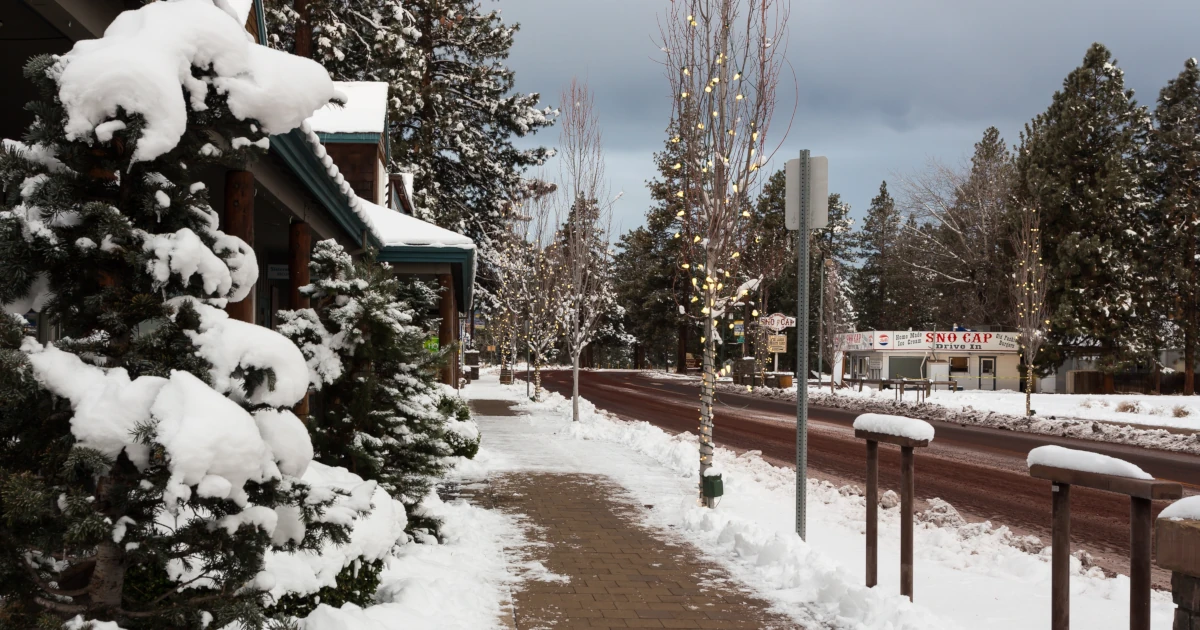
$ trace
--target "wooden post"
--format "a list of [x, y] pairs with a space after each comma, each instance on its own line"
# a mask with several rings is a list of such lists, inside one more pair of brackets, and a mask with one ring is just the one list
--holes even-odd
[[901, 446], [902, 456], [901, 529], [901, 594], [908, 597], [912, 602], [914, 593], [913, 578], [913, 536], [915, 475], [914, 450], [912, 446]]
[[307, 223], [298, 221], [290, 224], [289, 229], [289, 268], [290, 290], [289, 304], [293, 310], [310, 308], [310, 298], [300, 292], [300, 288], [310, 283], [311, 232]]
[[877, 585], [878, 565], [878, 442], [871, 440], [867, 440], [866, 507], [866, 587], [873, 587]]
[[[300, 288], [310, 283], [311, 234], [309, 226], [306, 222], [295, 221], [289, 225], [289, 279], [290, 283], [289, 300], [290, 307], [294, 310], [310, 308], [310, 301], [308, 296], [300, 292]], [[293, 411], [305, 423], [310, 412], [309, 395], [307, 392], [303, 399], [294, 406]]]
[[1130, 630], [1151, 630], [1151, 567], [1153, 519], [1150, 499], [1131, 496], [1131, 514], [1130, 523], [1131, 527], [1130, 580]]
[[1070, 484], [1052, 483], [1052, 609], [1051, 630], [1069, 630], [1070, 622], [1070, 590], [1069, 586], [1070, 560]]
[[[439, 313], [441, 320], [439, 330], [439, 340], [440, 348], [453, 348], [456, 341], [457, 323], [457, 308], [452, 275], [447, 273], [438, 275], [439, 283], [442, 289], [439, 302]], [[442, 383], [458, 388], [458, 363], [456, 354], [452, 353], [447, 358], [447, 363], [442, 370]]]
[[[242, 170], [232, 170], [226, 173], [225, 188], [224, 229], [225, 233], [239, 237], [252, 248], [254, 247], [254, 177], [251, 172]], [[225, 309], [231, 318], [244, 322], [254, 323], [256, 290], [252, 290], [243, 301], [228, 304]]]

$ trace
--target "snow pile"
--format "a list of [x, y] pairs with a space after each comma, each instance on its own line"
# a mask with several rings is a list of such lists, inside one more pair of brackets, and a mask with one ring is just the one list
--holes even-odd
[[[1010, 392], [936, 392], [923, 404], [895, 401], [895, 392], [870, 390], [838, 390], [836, 395], [810, 386], [809, 401], [812, 406], [907, 416], [930, 421], [944, 421], [1032, 433], [1130, 445], [1200, 455], [1200, 432], [1174, 432], [1150, 426], [1200, 428], [1200, 404], [1191, 396], [1190, 406], [1176, 405], [1190, 414], [1181, 419], [1123, 413], [1078, 406], [1088, 401], [1090, 397], [1050, 394], [1034, 394], [1034, 404], [1040, 415], [1023, 416], [1024, 395]], [[743, 387], [719, 384], [718, 389], [732, 394], [752, 395], [781, 400], [795, 401], [796, 389], [756, 388], [751, 394]], [[696, 380], [695, 377], [654, 373], [654, 378], [678, 380]], [[1150, 397], [1163, 404], [1171, 404], [1174, 397]], [[1142, 409], [1158, 410], [1162, 408], [1145, 404]], [[1069, 414], [1074, 417], [1062, 417], [1051, 413]], [[1085, 419], [1096, 415], [1097, 421]]]
[[335, 88], [345, 97], [344, 104], [331, 103], [316, 111], [309, 120], [312, 130], [318, 133], [366, 133], [383, 134], [387, 115], [389, 85], [385, 82], [335, 82]]
[[1147, 480], [1154, 478], [1134, 464], [1112, 457], [1095, 453], [1052, 445], [1048, 445], [1032, 449], [1029, 454], [1027, 462], [1029, 466], [1040, 465], [1078, 471]]
[[1161, 512], [1158, 518], [1162, 519], [1177, 520], [1200, 520], [1200, 496], [1188, 497], [1176, 502], [1169, 506]]
[[[645, 522], [669, 537], [680, 535], [733, 575], [736, 583], [722, 582], [713, 586], [725, 590], [745, 585], [793, 617], [797, 626], [888, 630], [960, 627], [993, 630], [1044, 626], [1050, 614], [1050, 549], [1033, 536], [1021, 536], [989, 522], [967, 523], [949, 504], [934, 499], [917, 517], [915, 532], [917, 605], [897, 596], [900, 517], [894, 501], [879, 512], [881, 584], [873, 589], [862, 588], [865, 511], [863, 492], [854, 486], [837, 487], [824, 481], [808, 481], [808, 545], [793, 534], [794, 471], [769, 464], [755, 450], [740, 455], [719, 447], [714, 458], [723, 469], [726, 492], [715, 510], [695, 507], [698, 464], [696, 435], [688, 433], [672, 435], [646, 423], [618, 421], [581, 399], [581, 422], [570, 422], [570, 400], [549, 392], [544, 403], [525, 403], [523, 386], [499, 386], [490, 373], [466, 392], [476, 398], [512, 400], [531, 415], [524, 418], [479, 419], [486, 438], [476, 465], [507, 469], [555, 470], [607, 475], [628, 492]], [[1128, 608], [1129, 580], [1124, 576], [1108, 577], [1081, 554], [1071, 559], [1072, 591], [1078, 623], [1090, 628], [1120, 628]], [[1173, 612], [1170, 594], [1156, 591], [1152, 600], [1155, 630], [1169, 629]]]
[[514, 567], [504, 548], [529, 546], [524, 529], [516, 517], [472, 505], [464, 501], [443, 502], [436, 494], [431, 494], [421, 503], [422, 514], [441, 520], [443, 541], [430, 540], [423, 544], [406, 544], [386, 557], [376, 604], [365, 609], [350, 603], [336, 609], [322, 604], [300, 623], [302, 630], [392, 630], [398, 628], [426, 628], [442, 630], [472, 630], [496, 627], [511, 589], [525, 578]]
[[[339, 546], [328, 541], [319, 552], [269, 552], [264, 559], [264, 571], [271, 576], [271, 596], [277, 599], [287, 594], [310, 595], [323, 588], [336, 586], [336, 576], [346, 567], [356, 562], [372, 562], [388, 557], [395, 547], [408, 541], [406, 534], [407, 517], [403, 504], [393, 499], [373, 481], [367, 481], [343, 468], [312, 462], [302, 480], [310, 486], [313, 496], [320, 498], [332, 496], [335, 492], [342, 493], [321, 520], [351, 526], [349, 543]], [[279, 525], [273, 529], [273, 543], [282, 544], [290, 540], [301, 540], [304, 535], [304, 525], [293, 507], [276, 510], [280, 514]]]
[[[126, 115], [141, 114], [147, 121], [132, 159], [149, 162], [176, 147], [187, 126], [187, 98], [194, 110], [204, 110], [209, 87], [227, 95], [230, 111], [241, 120], [256, 120], [268, 134], [283, 133], [295, 128], [338, 94], [326, 71], [318, 63], [251, 43], [241, 22], [209, 0], [179, 0], [172, 2], [156, 2], [118, 16], [99, 39], [79, 41], [55, 66], [61, 100], [69, 118], [65, 129], [69, 139], [87, 138], [102, 131], [96, 128], [123, 109]], [[210, 81], [192, 75], [192, 67], [210, 68], [214, 75]]]
[[863, 414], [856, 418], [853, 425], [853, 429], [869, 432], [906, 438], [918, 441], [933, 441], [935, 434], [935, 429], [928, 423], [921, 420], [900, 416], [877, 414]]

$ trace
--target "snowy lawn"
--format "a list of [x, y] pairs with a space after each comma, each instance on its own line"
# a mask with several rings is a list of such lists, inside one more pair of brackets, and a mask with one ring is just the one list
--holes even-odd
[[[812, 627], [914, 629], [956, 628], [1001, 629], [1046, 627], [1050, 612], [1049, 548], [989, 524], [965, 524], [951, 506], [934, 500], [932, 509], [920, 515], [916, 531], [915, 606], [899, 596], [899, 510], [880, 510], [880, 586], [864, 589], [864, 500], [855, 489], [809, 481], [809, 545], [793, 534], [793, 471], [772, 466], [753, 453], [739, 455], [718, 448], [717, 465], [724, 471], [725, 495], [713, 511], [695, 506], [697, 443], [694, 434], [670, 435], [651, 425], [614, 420], [584, 400], [582, 422], [570, 423], [570, 401], [546, 392], [546, 402], [520, 404], [527, 417], [479, 418], [484, 444], [477, 459], [460, 467], [458, 474], [468, 477], [515, 470], [543, 470], [607, 475], [622, 485], [637, 502], [655, 506], [644, 512], [645, 523], [692, 542], [710, 558], [798, 622]], [[1125, 628], [1128, 623], [1128, 578], [1109, 579], [1073, 560], [1073, 621], [1077, 628]], [[472, 398], [524, 401], [525, 385], [500, 386], [493, 372], [464, 392]], [[1169, 629], [1174, 608], [1167, 593], [1156, 592], [1153, 597], [1154, 628]]]

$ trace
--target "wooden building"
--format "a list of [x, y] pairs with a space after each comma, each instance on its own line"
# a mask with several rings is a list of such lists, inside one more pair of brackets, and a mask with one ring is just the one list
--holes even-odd
[[[458, 347], [460, 314], [471, 310], [476, 260], [475, 245], [467, 238], [411, 217], [411, 178], [387, 173], [387, 84], [338, 84], [347, 101], [344, 107], [327, 106], [300, 128], [270, 138], [270, 152], [247, 169], [202, 173], [213, 207], [222, 215], [222, 229], [253, 246], [260, 266], [259, 281], [249, 297], [226, 308], [233, 317], [273, 328], [278, 310], [308, 307], [308, 300], [297, 290], [309, 282], [308, 263], [314, 241], [335, 239], [352, 252], [361, 253], [370, 248], [402, 274], [437, 280], [444, 289], [440, 307], [441, 327], [438, 341]], [[98, 37], [120, 12], [137, 4], [123, 0], [0, 0], [0, 79], [7, 88], [0, 90], [0, 138], [20, 139], [33, 118], [23, 107], [37, 95], [22, 73], [26, 61], [35, 54], [65, 54], [77, 40]], [[248, 32], [262, 44], [265, 31], [261, 0], [226, 0], [246, 25]], [[452, 361], [442, 374], [443, 383], [458, 386], [459, 361]], [[4, 38], [5, 32], [21, 32], [21, 38]]]

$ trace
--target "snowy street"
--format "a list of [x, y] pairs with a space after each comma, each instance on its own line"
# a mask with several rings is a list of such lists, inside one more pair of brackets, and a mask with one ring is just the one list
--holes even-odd
[[[916, 605], [898, 597], [898, 522], [895, 509], [881, 509], [880, 586], [872, 590], [863, 588], [863, 499], [850, 489], [840, 489], [824, 482], [810, 481], [809, 532], [812, 547], [792, 534], [792, 470], [772, 466], [753, 453], [738, 457], [729, 450], [717, 449], [717, 466], [723, 470], [727, 492], [716, 509], [709, 511], [695, 506], [695, 435], [670, 435], [651, 425], [612, 420], [585, 400], [581, 423], [570, 422], [570, 400], [548, 393], [546, 403], [521, 403], [525, 385], [500, 386], [491, 374], [465, 391], [472, 400], [511, 400], [526, 417], [478, 417], [484, 438], [479, 456], [454, 473], [464, 481], [517, 472], [601, 475], [614, 482], [592, 490], [624, 492], [642, 509], [626, 508], [641, 522], [669, 540], [691, 543], [705, 559], [726, 570], [738, 584], [772, 605], [772, 610], [801, 627], [872, 628], [1043, 628], [1049, 615], [1049, 549], [1028, 554], [1039, 546], [1004, 529], [985, 524], [964, 524], [953, 510], [942, 504], [919, 516], [916, 534]], [[1106, 578], [1097, 568], [1083, 569], [1076, 560], [1073, 569], [1073, 623], [1082, 628], [1124, 628], [1127, 623], [1128, 579]], [[1169, 628], [1172, 607], [1168, 594], [1154, 594], [1154, 628]]]

